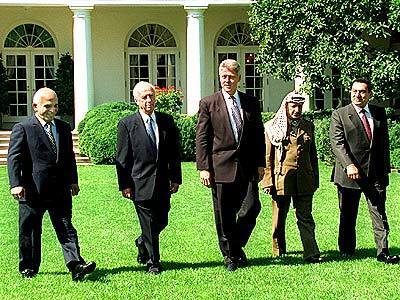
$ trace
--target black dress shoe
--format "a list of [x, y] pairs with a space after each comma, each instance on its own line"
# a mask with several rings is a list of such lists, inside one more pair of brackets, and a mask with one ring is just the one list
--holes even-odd
[[248, 260], [244, 251], [243, 250], [242, 248], [240, 251], [240, 253], [237, 259], [237, 266], [240, 268], [248, 266]]
[[312, 256], [305, 259], [305, 262], [312, 264], [315, 264], [323, 262], [322, 258], [318, 255], [314, 255], [316, 256]]
[[386, 263], [387, 264], [398, 264], [400, 260], [399, 256], [395, 255], [391, 255], [384, 253], [382, 253], [377, 256], [377, 261]]
[[138, 263], [144, 265], [146, 265], [149, 259], [149, 255], [147, 250], [145, 246], [143, 244], [139, 244], [137, 239], [136, 241], [135, 239], [135, 244], [138, 249], [137, 260]]
[[80, 263], [75, 266], [71, 272], [73, 282], [74, 281], [78, 281], [83, 279], [85, 275], [92, 273], [95, 269], [96, 267], [96, 263], [94, 262], [90, 262], [86, 263]]
[[224, 263], [226, 267], [227, 271], [232, 272], [236, 270], [238, 266], [237, 262], [230, 257], [226, 256], [224, 258]]
[[33, 271], [35, 270], [30, 269], [26, 269], [20, 272], [23, 278], [28, 278], [28, 279], [32, 278], [37, 275], [37, 272]]
[[158, 263], [153, 263], [155, 264], [150, 264], [148, 269], [148, 273], [155, 275], [157, 275], [161, 273], [162, 271], [161, 265]]

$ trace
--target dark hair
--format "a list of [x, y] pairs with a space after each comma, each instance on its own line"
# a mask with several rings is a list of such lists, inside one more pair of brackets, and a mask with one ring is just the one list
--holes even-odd
[[371, 83], [368, 79], [364, 78], [356, 78], [358, 79], [354, 79], [351, 86], [352, 87], [354, 83], [363, 83], [367, 85], [367, 88], [370, 93], [372, 89], [372, 87]]

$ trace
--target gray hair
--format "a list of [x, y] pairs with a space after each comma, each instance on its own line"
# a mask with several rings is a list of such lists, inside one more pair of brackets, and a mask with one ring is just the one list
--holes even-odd
[[43, 96], [50, 94], [52, 94], [54, 98], [58, 100], [58, 97], [55, 91], [49, 88], [45, 87], [43, 87], [36, 91], [33, 97], [32, 103], [38, 104]]
[[155, 92], [155, 87], [151, 83], [144, 81], [139, 81], [134, 87], [132, 93], [135, 100], [136, 100], [140, 97], [140, 93], [147, 90], [153, 90], [151, 91]]
[[240, 75], [240, 67], [239, 63], [235, 60], [231, 59], [227, 59], [223, 61], [222, 61], [219, 66], [219, 71], [222, 68], [226, 68], [234, 72], [238, 75]]

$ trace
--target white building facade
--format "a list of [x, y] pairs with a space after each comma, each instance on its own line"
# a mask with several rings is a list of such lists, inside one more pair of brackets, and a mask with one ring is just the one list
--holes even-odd
[[251, 41], [248, 20], [249, 0], [180, 0], [112, 0], [72, 1], [63, 0], [11, 1], [0, 0], [0, 52], [9, 76], [10, 109], [8, 115], [4, 116], [5, 126], [9, 126], [32, 114], [30, 103], [34, 92], [40, 87], [51, 86], [60, 55], [69, 52], [74, 58], [75, 113], [75, 126], [81, 121], [88, 110], [93, 106], [112, 101], [132, 101], [131, 91], [136, 81], [145, 80], [161, 87], [174, 86], [180, 88], [184, 95], [184, 112], [192, 115], [197, 112], [199, 99], [219, 89], [217, 70], [220, 61], [226, 58], [234, 58], [242, 65], [242, 79], [239, 89], [260, 98], [260, 105], [264, 111], [276, 111], [284, 95], [293, 88], [294, 84], [259, 75], [256, 71], [254, 59], [258, 46]]

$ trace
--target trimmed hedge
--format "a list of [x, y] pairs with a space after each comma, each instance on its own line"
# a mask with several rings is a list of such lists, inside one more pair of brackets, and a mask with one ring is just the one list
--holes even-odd
[[[89, 157], [94, 164], [113, 164], [115, 159], [118, 121], [122, 118], [137, 111], [137, 106], [124, 102], [113, 102], [97, 106], [88, 112], [78, 127], [80, 138], [80, 151]], [[330, 118], [332, 110], [325, 110], [323, 111], [312, 111], [304, 113], [304, 117], [315, 123], [315, 129], [316, 143], [319, 159], [326, 164], [333, 165], [335, 158], [331, 149], [329, 136]], [[183, 161], [195, 161], [195, 134], [197, 119], [197, 115], [193, 116], [189, 116], [182, 114], [173, 116], [180, 133], [181, 145], [181, 153]], [[400, 127], [400, 122], [389, 120], [388, 124], [389, 128], [390, 147], [392, 168], [400, 168]], [[262, 112], [262, 119], [264, 123], [272, 118], [276, 114], [272, 112]], [[388, 114], [389, 118], [393, 115]]]
[[114, 164], [115, 162], [117, 135], [117, 126], [120, 119], [133, 113], [138, 110], [136, 106], [125, 102], [112, 102], [96, 106], [90, 110], [79, 124], [78, 128], [79, 136], [79, 151], [89, 157], [94, 164]]

